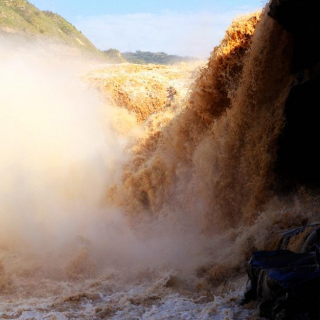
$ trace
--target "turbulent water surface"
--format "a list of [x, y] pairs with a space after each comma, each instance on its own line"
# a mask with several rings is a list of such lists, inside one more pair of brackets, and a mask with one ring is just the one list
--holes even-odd
[[206, 64], [169, 66], [101, 65], [82, 59], [67, 49], [55, 44], [23, 43], [18, 39], [0, 38], [0, 117], [0, 319], [13, 319], [257, 319], [254, 305], [240, 308], [239, 301], [245, 287], [245, 263], [253, 250], [273, 248], [278, 230], [316, 220], [313, 207], [318, 200], [304, 189], [280, 196], [281, 182], [275, 170], [278, 154], [278, 139], [285, 125], [285, 104], [294, 80], [291, 65], [294, 47], [292, 37], [267, 15], [267, 10], [233, 21], [219, 47], [215, 48]]

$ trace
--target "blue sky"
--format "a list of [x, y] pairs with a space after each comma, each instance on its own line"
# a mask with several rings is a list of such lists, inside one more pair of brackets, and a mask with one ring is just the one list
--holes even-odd
[[163, 51], [173, 54], [201, 56], [208, 56], [213, 47], [219, 43], [225, 30], [235, 16], [254, 11], [264, 6], [265, 1], [261, 0], [160, 0], [89, 0], [82, 1], [77, 0], [31, 0], [32, 3], [42, 10], [51, 10], [54, 3], [54, 10], [72, 23], [84, 33], [95, 45], [101, 49], [115, 48], [124, 51], [132, 50]]

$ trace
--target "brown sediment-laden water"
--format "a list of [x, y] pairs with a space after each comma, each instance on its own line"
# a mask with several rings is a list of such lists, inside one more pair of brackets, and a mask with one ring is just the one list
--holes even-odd
[[[253, 251], [273, 248], [279, 230], [317, 221], [317, 181], [312, 180], [305, 161], [290, 171], [287, 164], [294, 151], [313, 152], [308, 149], [296, 149], [293, 140], [299, 128], [299, 112], [291, 113], [292, 96], [301, 84], [313, 79], [316, 70], [297, 76], [296, 56], [297, 44], [294, 36], [268, 15], [269, 5], [263, 11], [234, 20], [220, 44], [204, 64], [182, 64], [173, 66], [101, 65], [72, 56], [68, 50], [54, 44], [44, 47], [38, 43], [24, 45], [17, 39], [1, 38], [0, 67], [0, 177], [0, 318], [9, 319], [256, 319], [256, 310], [237, 304], [245, 286], [245, 263]], [[301, 111], [300, 115], [306, 121], [313, 116]]]

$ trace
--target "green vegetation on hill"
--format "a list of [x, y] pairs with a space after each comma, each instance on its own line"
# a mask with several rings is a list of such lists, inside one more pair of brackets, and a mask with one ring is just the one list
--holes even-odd
[[122, 57], [127, 61], [131, 63], [140, 64], [146, 64], [150, 63], [153, 64], [168, 65], [183, 62], [189, 62], [198, 61], [199, 59], [191, 57], [184, 57], [176, 55], [169, 55], [163, 52], [159, 52], [155, 53], [149, 52], [137, 51], [134, 53], [129, 52], [123, 53], [122, 52]]
[[118, 63], [127, 62], [137, 64], [153, 64], [168, 65], [183, 62], [188, 62], [199, 61], [199, 59], [191, 57], [184, 57], [176, 55], [169, 55], [163, 52], [154, 53], [150, 52], [137, 51], [134, 53], [128, 52], [124, 53], [120, 53], [120, 51], [116, 49], [110, 49], [103, 52], [104, 54], [110, 62], [114, 63]]
[[110, 49], [102, 52], [95, 47], [85, 36], [66, 20], [59, 15], [50, 11], [42, 11], [37, 8], [26, 0], [0, 0], [0, 32], [21, 34], [29, 36], [48, 39], [61, 42], [84, 53], [90, 54], [100, 58], [104, 58], [112, 63], [117, 63], [128, 62], [138, 64], [159, 64], [164, 65], [182, 62], [189, 62], [199, 60], [191, 57], [183, 57], [175, 55], [169, 55], [163, 52], [154, 53], [150, 52], [136, 51], [135, 53], [127, 52], [121, 54], [117, 49]]
[[74, 26], [57, 14], [47, 11], [41, 11], [26, 0], [0, 0], [0, 31], [21, 33], [34, 36], [44, 37], [62, 42], [71, 47], [77, 48], [81, 51], [89, 52], [101, 55], [100, 51], [79, 31]]
[[121, 53], [116, 49], [107, 49], [109, 50], [103, 51], [103, 52], [106, 57], [107, 58], [109, 62], [114, 63], [122, 63], [127, 61], [123, 58], [123, 57]]

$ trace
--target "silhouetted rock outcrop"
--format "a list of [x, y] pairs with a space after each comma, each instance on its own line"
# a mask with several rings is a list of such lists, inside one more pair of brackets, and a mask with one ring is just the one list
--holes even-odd
[[260, 311], [260, 316], [265, 318], [274, 320], [315, 319], [320, 319], [320, 269], [319, 265], [320, 261], [319, 253], [320, 235], [320, 227], [318, 224], [290, 230], [283, 233], [281, 239], [278, 244], [279, 248], [286, 249], [296, 243], [296, 248], [299, 252], [293, 252], [289, 250], [261, 251], [254, 253], [252, 258], [247, 266], [247, 270], [250, 281], [247, 292], [245, 294], [244, 304], [254, 299], [258, 302]]
[[278, 143], [278, 155], [276, 171], [279, 175], [282, 187], [285, 191], [289, 191], [301, 185], [306, 185], [313, 188], [320, 188], [320, 156], [318, 150], [313, 146], [317, 145], [320, 135], [320, 128], [317, 121], [320, 117], [320, 96], [319, 92], [320, 84], [320, 14], [320, 0], [273, 0], [270, 5], [269, 16], [278, 22], [285, 30], [291, 34], [294, 40], [294, 51], [292, 63], [292, 72], [296, 75], [296, 79], [288, 97], [285, 108], [285, 115], [286, 122]]
[[319, 44], [320, 36], [320, 20], [319, 16], [320, 8], [320, 0], [273, 0], [270, 5], [269, 16], [275, 20], [287, 31], [294, 35], [296, 48], [295, 52], [296, 56], [295, 62], [297, 67], [310, 67], [314, 65], [314, 63], [320, 60], [320, 48]]

